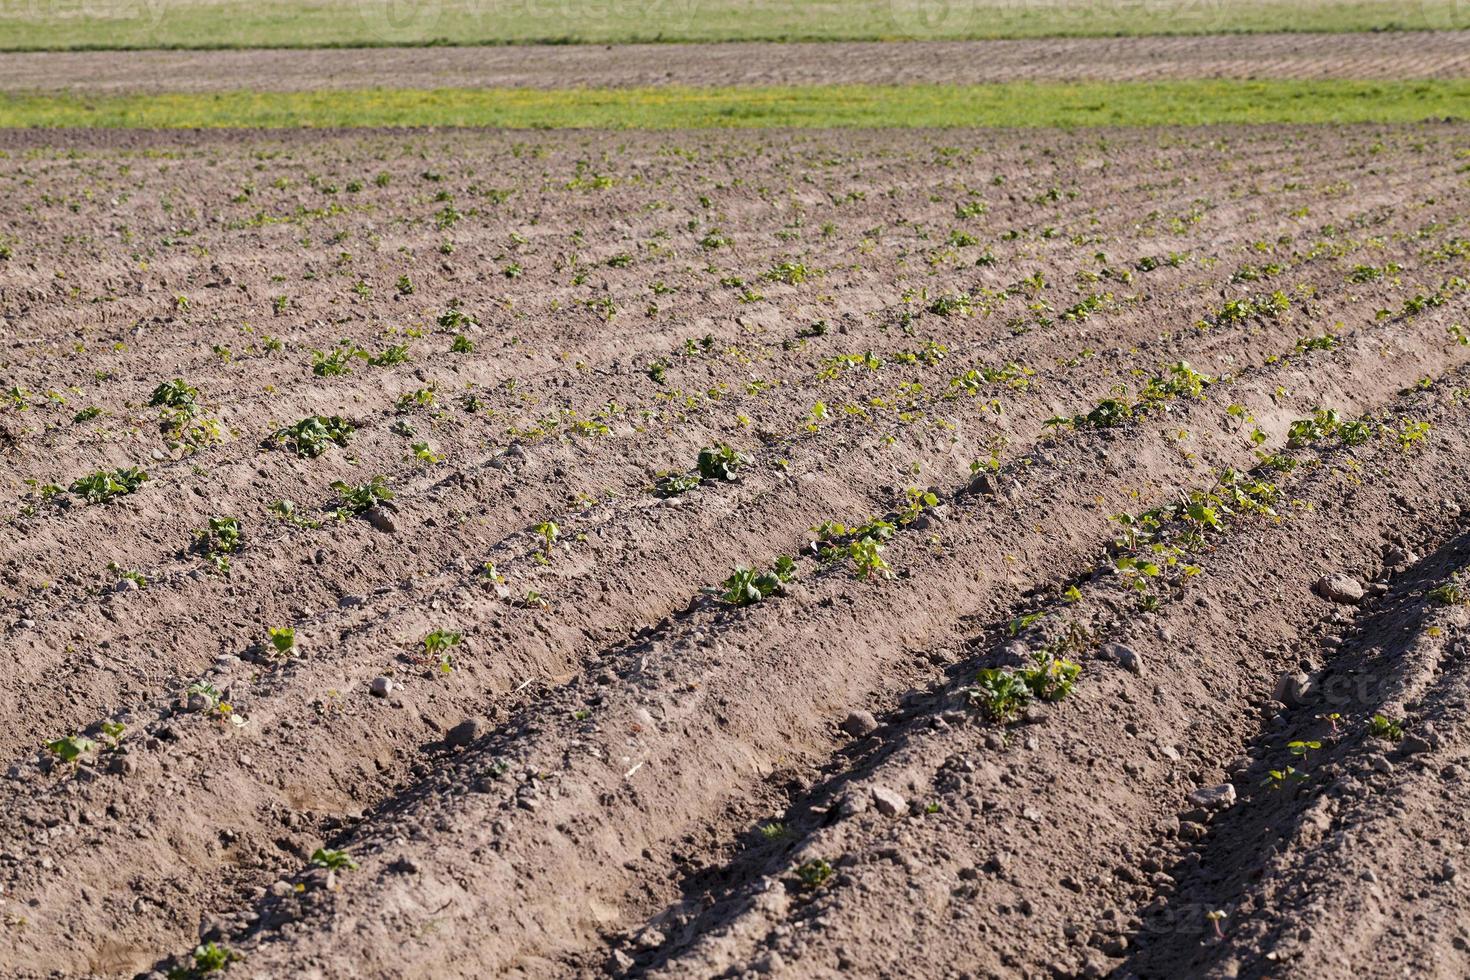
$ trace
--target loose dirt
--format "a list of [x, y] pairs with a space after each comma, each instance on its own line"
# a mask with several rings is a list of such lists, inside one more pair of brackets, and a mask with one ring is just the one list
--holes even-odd
[[386, 87], [524, 87], [531, 88], [747, 85], [974, 83], [1017, 81], [1113, 81], [1209, 78], [1356, 79], [1459, 78], [1470, 74], [1470, 32], [1407, 32], [1382, 34], [1308, 34], [1058, 39], [970, 42], [534, 46], [438, 48], [38, 53], [0, 53], [0, 91], [68, 91], [103, 94], [237, 90], [284, 91]]
[[[1230, 128], [1044, 133], [517, 134], [482, 132], [0, 134], [0, 472], [9, 501], [1, 524], [0, 973], [21, 978], [129, 977], [237, 954], [225, 977], [370, 977], [863, 975], [1450, 976], [1466, 972], [1467, 612], [1459, 576], [1470, 561], [1470, 352], [1466, 306], [1469, 127]], [[761, 601], [737, 606], [723, 584], [738, 565], [769, 569], [785, 554], [795, 577]], [[353, 431], [310, 457], [276, 434], [307, 417], [340, 417]], [[747, 457], [730, 480], [697, 479], [700, 450], [725, 444]], [[79, 479], [132, 466], [149, 479], [103, 503]], [[1040, 663], [1032, 699], [1009, 710], [995, 688]], [[355, 516], [348, 490], [378, 476], [394, 496]], [[1322, 597], [1331, 574], [1362, 590], [1355, 605]], [[268, 629], [293, 627], [295, 647], [272, 653]]]

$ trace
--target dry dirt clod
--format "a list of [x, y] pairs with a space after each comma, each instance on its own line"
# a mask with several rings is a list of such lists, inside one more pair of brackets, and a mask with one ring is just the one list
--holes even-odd
[[385, 533], [394, 533], [397, 529], [396, 522], [391, 514], [382, 508], [374, 507], [367, 510], [364, 515], [370, 524], [376, 529]]
[[885, 816], [894, 817], [907, 811], [907, 802], [904, 797], [895, 791], [885, 786], [874, 786], [871, 790], [871, 795], [876, 809]]
[[484, 724], [477, 719], [471, 718], [465, 720], [451, 728], [445, 735], [445, 743], [451, 747], [461, 747], [471, 744], [484, 733]]
[[863, 737], [872, 733], [879, 727], [875, 718], [870, 712], [863, 710], [858, 710], [850, 713], [840, 726], [843, 731], [855, 738]]
[[1119, 643], [1105, 643], [1099, 649], [1098, 654], [1100, 658], [1116, 663], [1123, 668], [1136, 675], [1141, 675], [1142, 671], [1141, 657], [1132, 647]]
[[1229, 783], [1199, 788], [1187, 795], [1190, 803], [1202, 808], [1212, 810], [1225, 808], [1235, 804], [1237, 795], [1234, 785]]
[[1348, 574], [1340, 571], [1321, 576], [1314, 587], [1318, 594], [1329, 601], [1349, 605], [1359, 604], [1365, 596], [1365, 588], [1359, 580]]
[[369, 689], [371, 694], [376, 697], [386, 697], [394, 690], [395, 685], [392, 679], [386, 676], [376, 676], [370, 683]]

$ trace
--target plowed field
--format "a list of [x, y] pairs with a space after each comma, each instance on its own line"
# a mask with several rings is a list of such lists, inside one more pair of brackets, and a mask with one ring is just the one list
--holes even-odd
[[1469, 127], [1429, 126], [884, 133], [136, 133], [0, 136], [0, 469], [8, 499], [0, 529], [0, 754], [0, 973], [23, 978], [225, 973], [243, 977], [729, 976], [1462, 976], [1470, 971], [1467, 862], [1470, 504]]

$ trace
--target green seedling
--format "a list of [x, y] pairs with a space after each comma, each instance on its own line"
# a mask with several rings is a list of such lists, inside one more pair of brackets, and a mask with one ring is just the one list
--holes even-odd
[[339, 416], [309, 416], [292, 425], [278, 430], [266, 439], [271, 444], [287, 448], [304, 458], [318, 458], [334, 444], [344, 448], [356, 429], [353, 425]]
[[289, 657], [298, 651], [296, 632], [293, 627], [272, 627], [267, 629], [269, 649], [273, 656], [280, 658]]
[[934, 492], [912, 487], [906, 489], [906, 500], [898, 515], [898, 524], [907, 525], [917, 521], [926, 509], [937, 506], [938, 498]]
[[550, 521], [544, 521], [535, 526], [534, 530], [542, 541], [542, 554], [547, 560], [551, 557], [554, 546], [560, 536], [560, 530], [558, 525]]
[[723, 590], [722, 596], [725, 601], [737, 607], [750, 605], [782, 591], [785, 584], [795, 576], [795, 562], [785, 555], [777, 558], [771, 570], [763, 573], [740, 565], [722, 584]]
[[1225, 937], [1220, 924], [1228, 915], [1222, 910], [1213, 910], [1206, 913], [1206, 918], [1211, 923], [1215, 937], [1219, 940], [1223, 941]]
[[836, 872], [827, 860], [819, 858], [814, 858], [803, 863], [795, 868], [795, 873], [803, 888], [807, 890], [816, 890], [827, 884]]
[[339, 520], [344, 520], [348, 517], [362, 514], [380, 502], [392, 499], [394, 495], [384, 476], [378, 476], [367, 482], [353, 486], [342, 481], [334, 481], [330, 487], [339, 494], [341, 501], [335, 512]]
[[663, 498], [675, 497], [691, 491], [699, 487], [701, 482], [700, 477], [691, 474], [679, 473], [669, 473], [659, 477], [653, 491], [656, 496]]
[[734, 481], [739, 470], [752, 462], [750, 457], [724, 444], [702, 449], [698, 456], [696, 467], [702, 479]]
[[76, 734], [57, 739], [46, 744], [46, 748], [54, 755], [64, 763], [77, 764], [79, 759], [86, 753], [92, 750], [96, 744], [80, 734]]
[[1429, 590], [1426, 596], [1437, 604], [1444, 606], [1458, 605], [1465, 601], [1465, 593], [1457, 581], [1451, 580]]
[[116, 750], [119, 746], [126, 729], [126, 724], [113, 720], [107, 720], [102, 723], [100, 727], [101, 734], [108, 750]]
[[869, 580], [875, 577], [889, 579], [893, 577], [889, 564], [881, 555], [882, 547], [873, 537], [866, 535], [849, 543], [847, 550], [859, 578]]
[[971, 703], [977, 705], [989, 720], [1004, 723], [1014, 720], [1030, 699], [1030, 691], [1023, 679], [1014, 672], [1003, 668], [984, 668], [979, 671], [976, 686], [967, 690]]
[[198, 390], [181, 379], [173, 379], [159, 384], [151, 394], [149, 402], [150, 407], [190, 408], [197, 406]]
[[417, 460], [427, 465], [436, 465], [444, 461], [444, 456], [433, 451], [426, 440], [411, 444], [412, 457]]
[[209, 517], [208, 528], [195, 532], [194, 549], [201, 555], [211, 560], [217, 570], [224, 574], [229, 571], [229, 556], [239, 552], [243, 545], [243, 535], [237, 518], [226, 516]]
[[93, 504], [110, 502], [118, 497], [134, 493], [149, 477], [146, 472], [137, 467], [110, 471], [99, 471], [77, 479], [68, 488], [71, 493], [78, 494], [87, 502]]
[[453, 659], [451, 651], [462, 643], [463, 637], [461, 632], [436, 629], [426, 635], [423, 641], [424, 649], [422, 663], [436, 663], [440, 673], [450, 673], [453, 669]]
[[1289, 766], [1281, 770], [1270, 770], [1264, 784], [1274, 790], [1281, 790], [1292, 784], [1303, 782], [1308, 778], [1305, 774]]
[[194, 980], [223, 971], [232, 963], [243, 959], [243, 955], [225, 946], [209, 941], [195, 948], [190, 965], [171, 969], [168, 974], [169, 980]]
[[310, 865], [335, 871], [340, 870], [356, 870], [359, 866], [348, 854], [345, 850], [321, 848], [317, 848], [310, 857]]
[[1319, 750], [1323, 744], [1319, 741], [1298, 740], [1288, 743], [1288, 750], [1294, 756], [1302, 760], [1304, 766], [1307, 761], [1308, 752]]
[[1368, 723], [1368, 731], [1371, 736], [1394, 742], [1400, 741], [1404, 736], [1403, 722], [1390, 719], [1381, 713], [1372, 715]]

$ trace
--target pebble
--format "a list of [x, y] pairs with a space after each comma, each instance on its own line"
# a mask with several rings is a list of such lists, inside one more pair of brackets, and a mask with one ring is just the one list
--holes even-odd
[[370, 693], [377, 697], [385, 697], [392, 692], [395, 686], [391, 678], [384, 676], [379, 676], [374, 678], [370, 683]]
[[850, 713], [840, 726], [843, 731], [855, 738], [867, 736], [878, 729], [878, 724], [873, 715], [867, 711], [859, 710]]
[[1399, 742], [1402, 753], [1408, 755], [1430, 752], [1434, 747], [1429, 740], [1417, 735], [1408, 734]]
[[1117, 664], [1135, 675], [1141, 675], [1142, 671], [1141, 657], [1134, 649], [1126, 645], [1118, 643], [1106, 643], [1099, 650], [1099, 656]]
[[1289, 671], [1282, 674], [1278, 679], [1273, 692], [1273, 696], [1276, 701], [1289, 706], [1299, 706], [1306, 702], [1313, 691], [1314, 686], [1310, 678], [1306, 673]]
[[1230, 782], [1213, 786], [1201, 787], [1193, 791], [1188, 795], [1188, 799], [1191, 804], [1206, 809], [1222, 809], [1233, 805], [1237, 798], [1235, 787]]
[[880, 813], [890, 817], [897, 816], [907, 811], [907, 802], [902, 795], [887, 787], [879, 785], [871, 788], [871, 795], [875, 806]]
[[452, 747], [469, 745], [483, 734], [484, 726], [478, 719], [471, 718], [463, 721], [449, 730], [445, 737], [445, 743]]
[[1380, 753], [1374, 753], [1368, 756], [1367, 760], [1370, 766], [1376, 771], [1387, 774], [1391, 774], [1394, 770], [1393, 763]]
[[365, 517], [374, 528], [384, 533], [394, 533], [397, 529], [396, 523], [393, 518], [387, 511], [376, 506], [365, 511]]
[[1337, 603], [1352, 605], [1360, 603], [1365, 595], [1364, 585], [1355, 578], [1343, 572], [1334, 572], [1323, 576], [1316, 582], [1315, 591], [1324, 598]]

